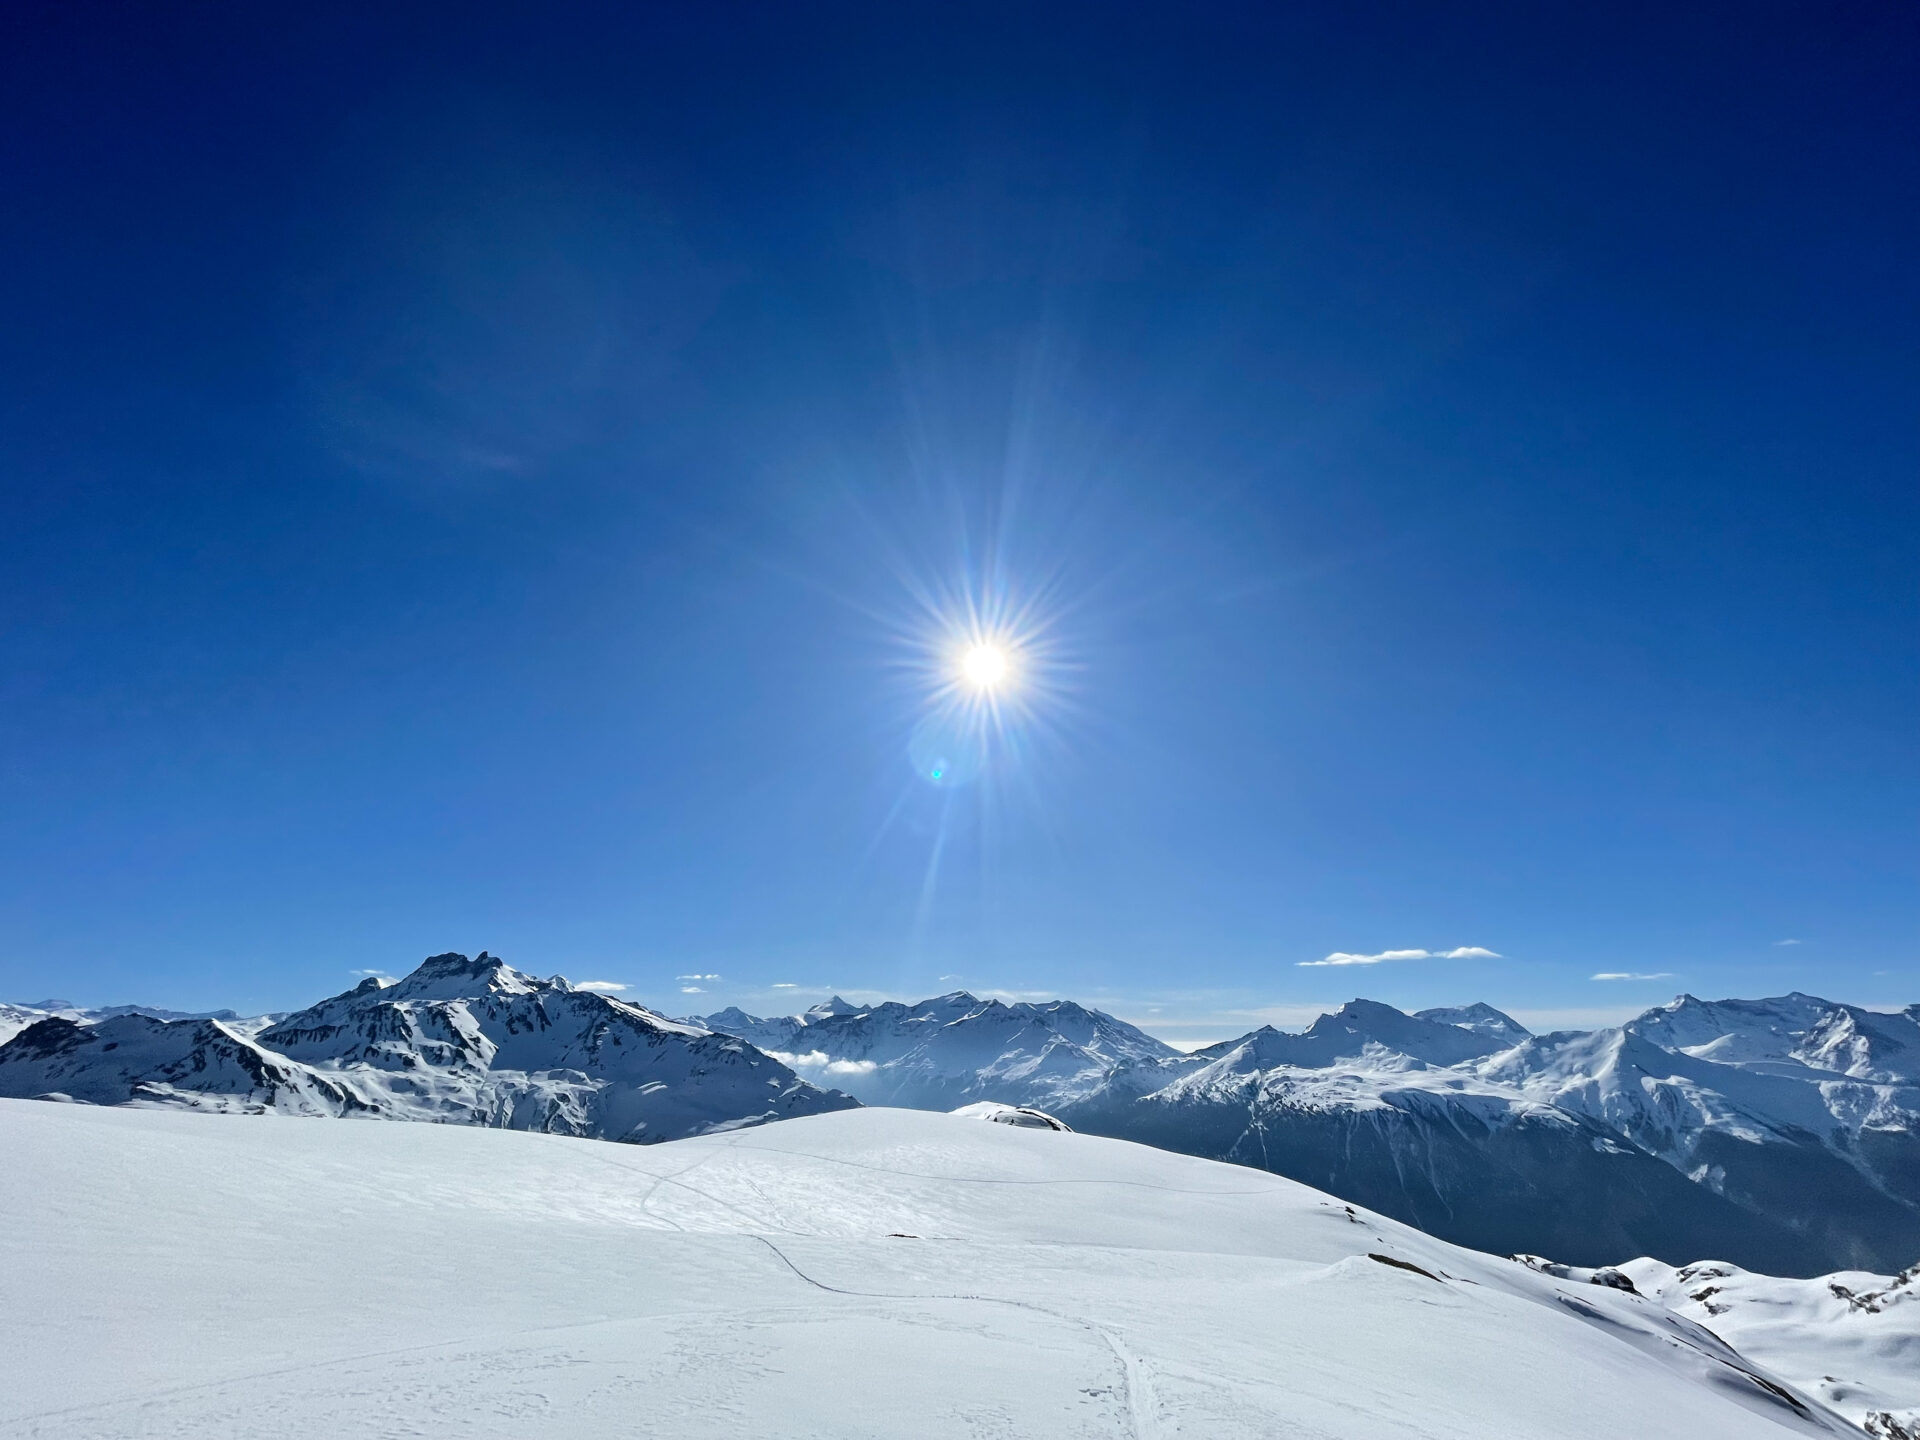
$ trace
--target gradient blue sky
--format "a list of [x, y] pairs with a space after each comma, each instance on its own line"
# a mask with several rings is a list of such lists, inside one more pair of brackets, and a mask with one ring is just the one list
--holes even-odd
[[[1541, 1021], [1619, 1015], [1673, 995], [1814, 992], [1879, 1005], [1920, 999], [1920, 145], [1920, 20], [1910, 5], [1372, 6], [919, 6], [165, 7], [23, 6], [0, 58], [0, 997], [280, 1009], [445, 949], [491, 950], [530, 970], [612, 982], [671, 1011], [968, 988], [1078, 996], [1179, 1034], [1219, 1035], [1363, 994], [1409, 1006], [1486, 999]], [[1026, 705], [971, 785], [927, 784], [909, 762], [938, 620], [969, 598], [1033, 617]], [[1329, 954], [1466, 948], [1480, 955], [1310, 967]]]

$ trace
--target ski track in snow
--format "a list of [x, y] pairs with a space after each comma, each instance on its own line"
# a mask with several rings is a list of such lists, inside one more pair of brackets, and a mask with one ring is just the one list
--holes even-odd
[[1760, 1440], [1848, 1433], [1816, 1402], [1768, 1395], [1771, 1380], [1656, 1304], [1455, 1248], [1287, 1181], [1119, 1142], [916, 1112], [865, 1110], [648, 1148], [500, 1131], [0, 1103], [0, 1278], [0, 1436], [10, 1440], [336, 1440], [342, 1436], [586, 1440], [614, 1433], [688, 1440], [770, 1434], [809, 1440], [1218, 1437], [1222, 1440], [1618, 1440]]
[[896, 1300], [945, 1300], [1011, 1306], [1037, 1313], [1090, 1332], [1100, 1338], [1111, 1351], [1119, 1365], [1132, 1435], [1138, 1440], [1150, 1440], [1157, 1432], [1151, 1412], [1151, 1399], [1140, 1371], [1143, 1363], [1133, 1355], [1113, 1330], [1081, 1317], [1069, 1315], [1028, 1302], [1002, 1297], [971, 1294], [904, 1294], [855, 1290], [832, 1286], [808, 1274], [771, 1240], [763, 1236], [752, 1236], [778, 1258], [793, 1274], [808, 1284], [829, 1293], [865, 1298]]

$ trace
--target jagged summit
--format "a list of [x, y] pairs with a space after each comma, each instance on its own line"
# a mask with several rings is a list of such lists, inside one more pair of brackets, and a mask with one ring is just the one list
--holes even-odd
[[450, 999], [473, 998], [485, 995], [530, 995], [545, 989], [572, 988], [563, 980], [541, 981], [510, 966], [503, 960], [484, 951], [472, 959], [455, 951], [431, 957], [383, 991], [392, 999]]
[[214, 1020], [168, 1022], [133, 1014], [89, 1025], [48, 1018], [0, 1048], [0, 1095], [30, 1097], [55, 1093], [100, 1104], [152, 1104], [187, 1108], [429, 1120], [648, 1142], [852, 1106], [851, 1098], [800, 1079], [791, 1068], [736, 1039], [668, 1019], [630, 1002], [527, 975], [484, 952], [474, 959], [452, 952], [431, 957], [396, 983], [373, 978], [252, 1033]]
[[[804, 1018], [810, 1022], [821, 1020], [836, 1016], [861, 1013], [861, 1007], [857, 1007], [836, 994], [826, 1001], [818, 1003], [804, 1012]], [[751, 1020], [735, 1007], [731, 1007], [730, 1012], [721, 1012], [740, 1016], [744, 1019]]]
[[1920, 1005], [1890, 1015], [1796, 991], [1764, 999], [1704, 1001], [1686, 994], [1628, 1021], [1621, 1029], [1664, 1049], [1715, 1062], [1785, 1074], [1797, 1069], [1877, 1084], [1920, 1085]]

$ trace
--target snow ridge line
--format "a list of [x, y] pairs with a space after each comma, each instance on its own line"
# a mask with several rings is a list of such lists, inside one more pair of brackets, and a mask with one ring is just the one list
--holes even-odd
[[1228, 1197], [1272, 1195], [1295, 1183], [1280, 1176], [1273, 1177], [1283, 1183], [1255, 1189], [1229, 1190], [1197, 1189], [1107, 1178], [1015, 1179], [972, 1176], [926, 1174], [877, 1165], [868, 1165], [838, 1157], [813, 1154], [809, 1152], [749, 1144], [735, 1141], [726, 1148], [757, 1151], [839, 1165], [877, 1173], [944, 1183], [1014, 1186], [1051, 1186], [1086, 1185], [1149, 1190], [1169, 1194]]

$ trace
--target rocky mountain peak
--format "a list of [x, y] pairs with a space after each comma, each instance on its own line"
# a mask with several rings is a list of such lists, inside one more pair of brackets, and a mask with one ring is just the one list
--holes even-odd
[[390, 1000], [438, 1000], [474, 998], [490, 995], [532, 994], [552, 986], [514, 969], [500, 958], [483, 951], [473, 959], [454, 951], [430, 957], [396, 983], [382, 988]]
[[[829, 999], [813, 1006], [804, 1012], [804, 1018], [810, 1023], [837, 1016], [860, 1013], [862, 1007], [855, 1006], [836, 994]], [[735, 1014], [739, 1013], [737, 1007], [732, 1007]]]
[[1532, 1033], [1512, 1017], [1484, 1002], [1475, 1002], [1465, 1006], [1432, 1008], [1414, 1012], [1414, 1018], [1438, 1024], [1449, 1024], [1510, 1043], [1519, 1043]]

